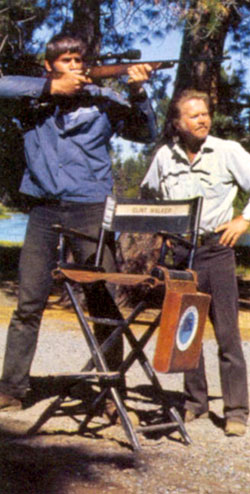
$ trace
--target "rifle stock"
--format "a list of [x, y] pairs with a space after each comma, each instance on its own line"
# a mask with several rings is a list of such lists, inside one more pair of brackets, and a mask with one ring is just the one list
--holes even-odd
[[182, 63], [189, 64], [193, 62], [218, 63], [217, 64], [227, 59], [230, 59], [229, 55], [228, 57], [214, 58], [194, 58], [183, 61], [176, 59], [171, 60], [149, 61], [144, 61], [124, 63], [116, 64], [90, 65], [85, 70], [85, 75], [93, 79], [112, 78], [118, 77], [128, 74], [128, 69], [136, 65], [142, 64], [146, 64], [150, 65], [153, 71], [171, 68], [178, 63]]

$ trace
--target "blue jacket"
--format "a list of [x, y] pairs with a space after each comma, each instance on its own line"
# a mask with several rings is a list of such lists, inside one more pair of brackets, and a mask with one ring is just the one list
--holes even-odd
[[25, 170], [20, 189], [22, 193], [39, 198], [51, 198], [79, 202], [103, 202], [108, 194], [112, 192], [113, 183], [109, 150], [109, 142], [114, 133], [131, 140], [139, 142], [151, 142], [156, 136], [156, 131], [154, 115], [149, 101], [146, 97], [139, 101], [128, 101], [120, 95], [109, 88], [101, 88], [95, 85], [86, 85], [80, 95], [73, 97], [49, 96], [47, 78], [16, 76], [6, 76], [0, 79], [0, 98], [9, 98], [14, 99], [27, 98], [27, 111], [21, 122], [24, 132], [24, 146], [27, 166]]

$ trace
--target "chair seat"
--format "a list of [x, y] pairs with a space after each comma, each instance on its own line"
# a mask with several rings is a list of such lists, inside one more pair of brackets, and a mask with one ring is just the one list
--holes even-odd
[[130, 285], [132, 286], [140, 284], [150, 285], [152, 287], [164, 284], [164, 282], [150, 275], [146, 274], [133, 274], [119, 273], [115, 272], [113, 273], [93, 272], [90, 270], [80, 270], [64, 269], [64, 268], [59, 270], [63, 273], [65, 277], [74, 281], [82, 283], [91, 283], [99, 281], [105, 281], [116, 284], [123, 285]]

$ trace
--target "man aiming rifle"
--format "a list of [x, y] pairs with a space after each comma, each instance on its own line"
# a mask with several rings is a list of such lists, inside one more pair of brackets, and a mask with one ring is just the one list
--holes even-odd
[[[99, 87], [86, 75], [84, 58], [87, 54], [87, 47], [81, 39], [71, 36], [57, 35], [48, 43], [45, 58], [46, 78], [7, 76], [0, 79], [0, 98], [23, 99], [29, 100], [28, 112], [21, 123], [23, 127], [26, 167], [19, 191], [29, 198], [30, 212], [26, 235], [20, 258], [19, 271], [19, 294], [17, 308], [14, 312], [9, 326], [4, 361], [2, 378], [0, 382], [0, 406], [1, 410], [20, 409], [30, 387], [29, 374], [36, 347], [41, 319], [53, 282], [51, 272], [55, 268], [57, 259], [58, 234], [53, 228], [53, 224], [60, 224], [65, 228], [77, 229], [90, 236], [97, 238], [102, 219], [105, 197], [112, 192], [113, 183], [111, 165], [108, 149], [111, 138], [115, 133], [125, 138], [143, 142], [151, 142], [156, 136], [155, 118], [149, 100], [141, 84], [149, 78], [151, 67], [144, 63], [128, 70], [129, 100], [107, 87]], [[90, 287], [84, 291], [91, 316], [116, 317], [117, 311], [111, 293], [101, 285], [99, 293]], [[75, 262], [85, 264], [92, 262], [96, 247], [94, 243], [78, 239], [69, 239]], [[104, 255], [103, 266], [108, 271], [115, 271], [114, 238], [110, 236]], [[108, 367], [112, 370], [117, 369], [122, 359], [122, 343], [121, 338], [107, 357]], [[100, 325], [95, 328], [97, 338], [100, 343], [109, 335], [111, 329]]]

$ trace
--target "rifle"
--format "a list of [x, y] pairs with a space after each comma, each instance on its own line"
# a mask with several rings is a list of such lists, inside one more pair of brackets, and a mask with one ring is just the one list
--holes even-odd
[[153, 70], [153, 71], [171, 68], [178, 63], [192, 64], [190, 63], [197, 62], [213, 63], [219, 64], [223, 61], [232, 57], [227, 56], [218, 58], [208, 58], [204, 57], [187, 59], [183, 61], [176, 59], [169, 60], [149, 61], [130, 62], [112, 63], [104, 64], [100, 65], [100, 58], [96, 59], [99, 62], [95, 65], [88, 64], [88, 59], [87, 62], [87, 66], [85, 70], [85, 75], [93, 79], [111, 78], [118, 77], [128, 74], [128, 69], [134, 65], [143, 64], [149, 64]]

